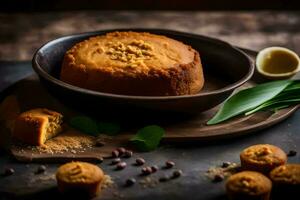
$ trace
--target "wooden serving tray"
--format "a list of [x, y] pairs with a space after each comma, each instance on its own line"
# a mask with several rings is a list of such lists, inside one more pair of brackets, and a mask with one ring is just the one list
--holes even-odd
[[[217, 125], [206, 126], [206, 123], [215, 113], [218, 109], [218, 107], [194, 116], [177, 116], [173, 119], [163, 120], [157, 124], [167, 130], [162, 142], [181, 142], [198, 141], [220, 139], [234, 137], [255, 132], [271, 126], [285, 119], [296, 111], [299, 106], [294, 106], [280, 110], [275, 113], [270, 111], [266, 112], [259, 112], [249, 116], [242, 116]], [[27, 162], [63, 162], [71, 160], [100, 161], [102, 157], [110, 157], [111, 151], [117, 147], [126, 145], [129, 138], [140, 128], [145, 125], [137, 123], [135, 127], [131, 127], [113, 138], [107, 141], [106, 145], [102, 147], [93, 147], [83, 152], [72, 153], [70, 152], [49, 154], [45, 153], [37, 153], [29, 149], [25, 149], [19, 146], [12, 146], [11, 151], [13, 155], [17, 160]], [[20, 105], [20, 110], [23, 111], [34, 108], [41, 107], [55, 110], [62, 113], [66, 119], [81, 114], [64, 105], [50, 95], [42, 86], [39, 81], [37, 76], [33, 75], [18, 82], [4, 92], [1, 96], [14, 95], [16, 96]], [[256, 76], [240, 88], [249, 87], [258, 83]], [[248, 50], [243, 50], [254, 59], [256, 52]], [[6, 129], [1, 127], [1, 133]]]

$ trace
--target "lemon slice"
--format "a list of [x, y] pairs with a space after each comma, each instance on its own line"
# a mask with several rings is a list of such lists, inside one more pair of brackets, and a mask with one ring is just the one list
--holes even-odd
[[256, 58], [256, 68], [259, 73], [268, 78], [273, 79], [284, 79], [289, 78], [293, 76], [298, 72], [300, 71], [300, 60], [297, 54], [294, 52], [286, 48], [280, 47], [269, 47], [264, 49], [259, 52]]

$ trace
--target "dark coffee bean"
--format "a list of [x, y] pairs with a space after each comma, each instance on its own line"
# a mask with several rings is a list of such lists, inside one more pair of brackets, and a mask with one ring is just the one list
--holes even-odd
[[36, 174], [44, 173], [46, 170], [46, 166], [44, 165], [40, 165], [37, 169]]
[[216, 182], [220, 182], [224, 180], [224, 175], [220, 174], [216, 174], [214, 177], [213, 181]]
[[181, 176], [182, 176], [183, 173], [182, 170], [177, 170], [173, 172], [173, 176], [171, 177], [176, 178], [177, 178]]
[[175, 166], [175, 163], [172, 161], [167, 161], [165, 164], [167, 165], [165, 166], [167, 169], [171, 168]]
[[137, 158], [136, 161], [136, 165], [140, 166], [144, 164], [145, 164], [145, 160], [142, 158]]
[[94, 144], [98, 147], [101, 147], [105, 145], [106, 143], [100, 140], [96, 140], [96, 144]]
[[120, 148], [117, 148], [118, 153], [119, 151], [119, 156], [123, 155], [126, 151], [126, 149], [122, 147], [118, 147]]
[[126, 150], [123, 156], [125, 158], [129, 158], [133, 156], [133, 152], [129, 150]]
[[116, 168], [117, 170], [121, 170], [125, 168], [127, 165], [125, 162], [121, 162], [117, 164]]
[[290, 150], [287, 155], [287, 156], [292, 157], [292, 156], [296, 156], [297, 152], [298, 151], [292, 150]]
[[114, 150], [113, 152], [112, 150], [112, 157], [115, 158], [119, 157], [119, 151], [118, 150]]
[[127, 179], [125, 184], [127, 185], [125, 186], [131, 186], [135, 184], [136, 182], [137, 181], [133, 178], [128, 178], [130, 179]]
[[160, 183], [161, 182], [165, 182], [169, 180], [169, 177], [167, 176], [163, 176], [159, 178]]
[[121, 159], [120, 158], [116, 158], [112, 160], [111, 163], [113, 165], [117, 164], [121, 162]]
[[148, 175], [152, 173], [152, 171], [151, 167], [143, 167], [142, 170], [141, 170], [143, 175]]
[[223, 162], [221, 167], [224, 168], [225, 168], [229, 167], [231, 163], [229, 162]]
[[158, 167], [155, 165], [151, 167], [152, 173], [154, 173], [158, 171]]
[[6, 168], [4, 171], [4, 175], [7, 176], [14, 174], [15, 172], [13, 168]]

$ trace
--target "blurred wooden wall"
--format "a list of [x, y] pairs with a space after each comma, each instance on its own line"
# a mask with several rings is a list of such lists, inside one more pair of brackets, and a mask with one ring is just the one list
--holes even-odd
[[0, 11], [12, 12], [13, 11], [37, 11], [60, 10], [86, 10], [90, 9], [111, 10], [182, 10], [259, 10], [264, 9], [283, 10], [294, 10], [300, 8], [299, 4], [300, 4], [299, 0], [0, 0]]

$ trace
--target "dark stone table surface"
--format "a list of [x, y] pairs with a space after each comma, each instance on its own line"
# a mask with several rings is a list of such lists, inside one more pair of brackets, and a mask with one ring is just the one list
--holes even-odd
[[[256, 50], [269, 46], [278, 45], [293, 49], [299, 53], [300, 31], [300, 12], [294, 12], [180, 12], [129, 12], [125, 11], [87, 12], [50, 13], [20, 14], [0, 14], [0, 64], [0, 91], [17, 81], [33, 73], [29, 60], [38, 46], [50, 39], [71, 33], [95, 30], [107, 28], [127, 27], [146, 27], [174, 29], [217, 37], [240, 46]], [[150, 165], [155, 164], [161, 166], [167, 160], [173, 160], [176, 164], [176, 169], [182, 169], [184, 174], [181, 178], [164, 183], [159, 183], [154, 188], [149, 187], [143, 188], [141, 184], [137, 184], [130, 188], [123, 187], [124, 180], [129, 177], [134, 177], [139, 181], [145, 178], [138, 176], [140, 168], [130, 166], [122, 171], [114, 171], [113, 167], [109, 165], [110, 159], [99, 165], [114, 179], [115, 186], [105, 191], [99, 198], [104, 199], [195, 199], [203, 200], [226, 199], [224, 187], [224, 182], [212, 183], [204, 174], [211, 167], [222, 165], [223, 161], [239, 162], [239, 152], [250, 145], [261, 143], [267, 143], [277, 145], [286, 151], [293, 150], [300, 152], [300, 111], [296, 113], [283, 122], [268, 129], [245, 136], [233, 139], [204, 143], [180, 144], [165, 144], [155, 151], [147, 153], [140, 153], [127, 160], [128, 164], [133, 163], [135, 157], [140, 156], [144, 157]], [[57, 199], [59, 195], [56, 189], [56, 184], [53, 174], [59, 164], [46, 164], [47, 168], [46, 174], [38, 175], [34, 174], [39, 164], [28, 164], [18, 163], [5, 152], [0, 151], [0, 172], [7, 167], [15, 168], [15, 174], [7, 177], [0, 176], [0, 199]], [[159, 170], [159, 172], [150, 176], [155, 180], [163, 174], [170, 174], [173, 170]], [[290, 163], [300, 163], [300, 153], [288, 159]]]

